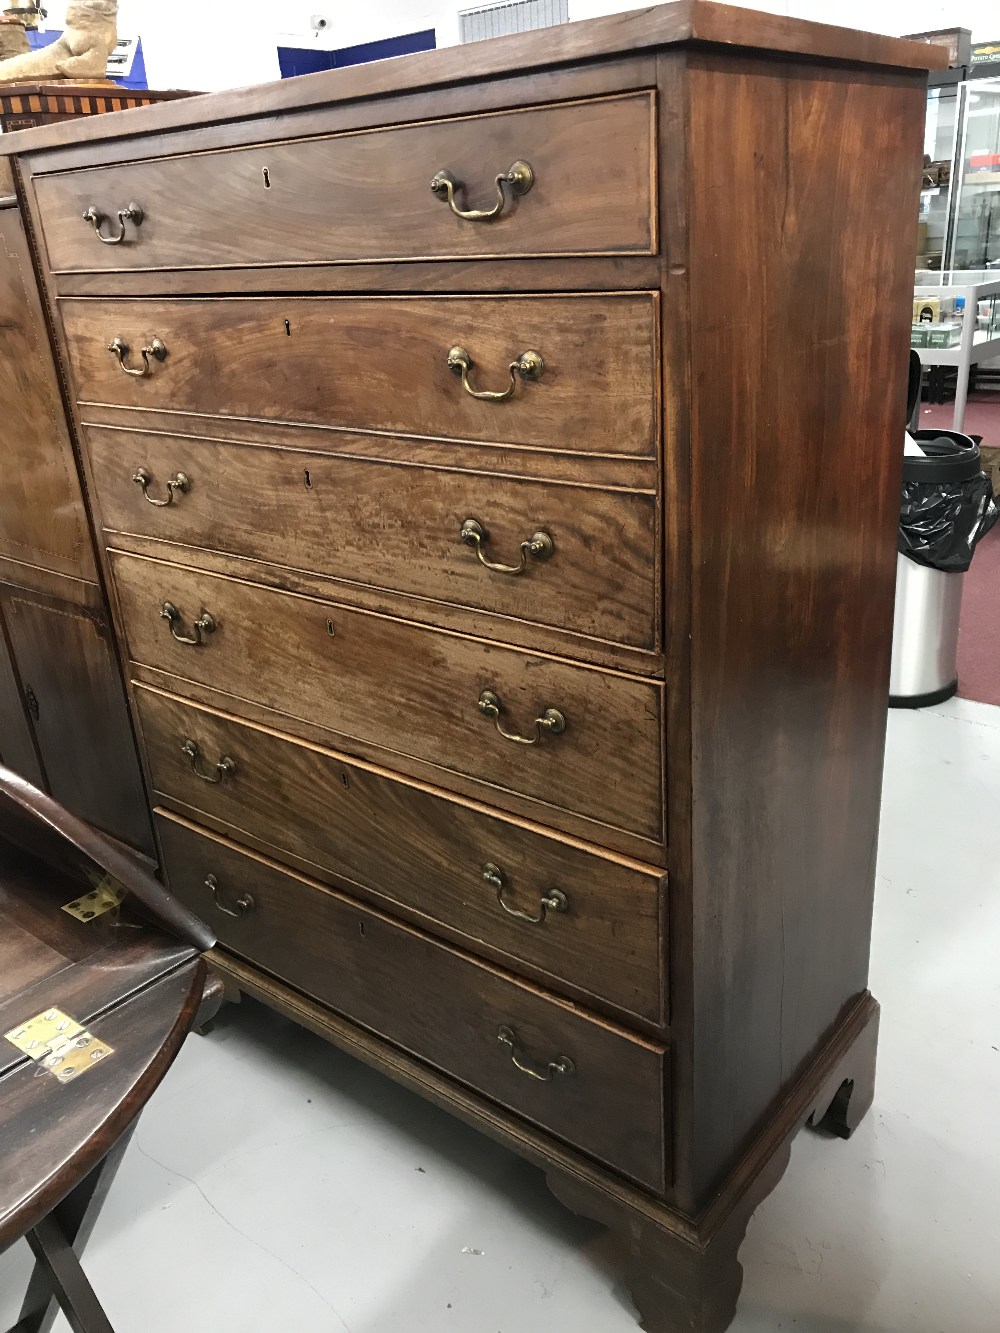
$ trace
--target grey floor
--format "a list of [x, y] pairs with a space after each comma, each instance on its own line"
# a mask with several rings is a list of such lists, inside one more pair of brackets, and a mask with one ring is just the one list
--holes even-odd
[[[566, 1213], [548, 1196], [539, 1173], [452, 1119], [257, 1005], [230, 1008], [211, 1037], [191, 1039], [145, 1114], [89, 1251], [88, 1267], [119, 1333], [208, 1333], [629, 1333], [637, 1327], [627, 1296], [612, 1277], [600, 1231]], [[1000, 709], [955, 700], [930, 711], [891, 714], [872, 961], [872, 988], [883, 1004], [879, 1078], [874, 1109], [849, 1144], [800, 1135], [786, 1176], [752, 1221], [742, 1255], [747, 1275], [734, 1333], [996, 1333], [1000, 1328], [1000, 869]], [[14, 1321], [14, 1290], [27, 1256], [18, 1248], [0, 1260], [0, 1329]]]

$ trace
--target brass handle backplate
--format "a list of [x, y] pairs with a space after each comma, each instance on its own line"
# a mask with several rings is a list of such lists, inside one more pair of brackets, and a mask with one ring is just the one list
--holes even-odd
[[181, 752], [189, 759], [191, 768], [200, 779], [211, 784], [219, 784], [224, 778], [234, 776], [237, 769], [236, 763], [229, 755], [222, 756], [215, 765], [215, 774], [202, 772], [199, 766], [200, 750], [196, 742], [186, 737], [181, 747]]
[[220, 900], [218, 882], [214, 874], [209, 874], [204, 881], [205, 886], [210, 890], [216, 907], [221, 912], [227, 915], [238, 918], [255, 909], [256, 903], [253, 897], [248, 893], [243, 894], [235, 900], [233, 908], [227, 906]]
[[504, 900], [505, 877], [500, 867], [493, 863], [486, 863], [482, 869], [483, 879], [495, 889], [498, 903], [505, 913], [523, 922], [531, 924], [539, 924], [545, 922], [548, 911], [563, 913], [569, 910], [568, 898], [559, 889], [552, 889], [541, 898], [537, 916], [512, 907]]
[[83, 219], [91, 224], [99, 240], [104, 244], [115, 245], [122, 243], [126, 235], [126, 222], [131, 221], [137, 228], [141, 225], [144, 217], [143, 210], [136, 203], [131, 203], [128, 207], [118, 212], [119, 230], [117, 234], [104, 235], [101, 230], [103, 223], [109, 219], [94, 206], [90, 206], [82, 215]]
[[464, 187], [450, 171], [442, 170], [436, 173], [430, 183], [430, 188], [441, 200], [447, 202], [453, 214], [463, 220], [487, 222], [500, 218], [505, 209], [507, 200], [503, 186], [508, 186], [513, 196], [522, 196], [530, 190], [534, 182], [534, 174], [529, 164], [521, 160], [516, 160], [507, 171], [500, 174], [495, 178], [496, 200], [493, 207], [487, 210], [461, 209], [455, 201], [455, 193]]
[[490, 690], [483, 690], [479, 698], [478, 706], [481, 713], [494, 721], [497, 731], [506, 739], [522, 745], [535, 745], [541, 740], [543, 733], [558, 735], [564, 732], [567, 724], [565, 716], [560, 710], [550, 707], [543, 710], [542, 715], [534, 719], [535, 735], [527, 737], [506, 730], [500, 720], [503, 709], [503, 705], [496, 693]]
[[529, 350], [520, 354], [508, 367], [510, 382], [507, 388], [498, 391], [473, 389], [469, 379], [469, 373], [475, 364], [465, 347], [457, 345], [449, 349], [447, 356], [447, 366], [457, 376], [461, 378], [463, 388], [470, 396], [478, 400], [501, 402], [510, 399], [514, 394], [519, 376], [523, 381], [538, 381], [544, 372], [544, 360], [538, 352]]
[[508, 1026], [500, 1026], [497, 1035], [498, 1042], [510, 1049], [512, 1062], [517, 1069], [536, 1081], [550, 1082], [555, 1075], [571, 1075], [575, 1073], [575, 1065], [568, 1056], [560, 1055], [546, 1064], [542, 1073], [522, 1058], [520, 1041], [515, 1031]]
[[120, 336], [116, 336], [108, 346], [108, 350], [116, 356], [119, 366], [125, 374], [135, 377], [147, 377], [151, 371], [150, 356], [161, 362], [167, 358], [167, 348], [160, 338], [154, 337], [151, 341], [149, 346], [140, 348], [140, 352], [143, 363], [142, 367], [130, 367], [125, 364], [130, 351], [129, 345]]
[[162, 606], [160, 616], [168, 621], [172, 636], [180, 643], [189, 645], [200, 646], [204, 643], [204, 636], [213, 632], [216, 628], [216, 624], [212, 615], [208, 612], [203, 610], [193, 626], [194, 636], [188, 636], [178, 633], [177, 627], [182, 618], [180, 612], [171, 602], [167, 601]]
[[172, 504], [176, 493], [186, 493], [190, 488], [190, 480], [185, 473], [178, 471], [167, 483], [167, 497], [162, 499], [156, 499], [149, 494], [148, 488], [153, 482], [152, 474], [144, 467], [138, 467], [132, 475], [132, 481], [141, 486], [142, 492], [147, 502], [158, 507], [165, 507]]
[[480, 563], [490, 571], [514, 576], [523, 574], [527, 567], [529, 556], [539, 560], [548, 558], [553, 554], [554, 544], [550, 535], [543, 531], [537, 531], [528, 539], [520, 543], [520, 562], [516, 565], [507, 565], [492, 561], [485, 555], [483, 548], [489, 539], [489, 533], [479, 521], [473, 518], [466, 518], [463, 523], [460, 532], [460, 539], [464, 544], [474, 547]]

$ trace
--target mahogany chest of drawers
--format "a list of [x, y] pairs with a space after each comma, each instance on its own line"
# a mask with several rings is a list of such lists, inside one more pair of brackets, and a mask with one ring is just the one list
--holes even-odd
[[909, 300], [927, 48], [695, 1], [559, 28], [16, 137], [19, 176], [62, 349], [157, 814], [160, 853], [171, 890], [219, 929], [222, 966], [234, 981], [541, 1163], [560, 1197], [619, 1232], [633, 1294], [649, 1329], [724, 1329], [740, 1288], [737, 1249], [751, 1211], [781, 1173], [796, 1129], [818, 1117], [847, 1134], [872, 1100], [877, 1007], [865, 989], [888, 676]]

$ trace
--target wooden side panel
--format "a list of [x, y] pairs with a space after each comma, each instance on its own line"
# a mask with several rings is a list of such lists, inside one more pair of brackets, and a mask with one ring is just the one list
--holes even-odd
[[4, 628], [0, 625], [0, 762], [37, 787], [45, 789], [45, 777], [38, 754], [20, 682]]
[[924, 97], [922, 81], [909, 76], [702, 55], [690, 62], [690, 182], [692, 415], [691, 419], [693, 860], [695, 977], [695, 1186], [704, 1195], [852, 997], [865, 990], [886, 714], [914, 240]]
[[23, 686], [30, 685], [39, 706], [34, 728], [52, 796], [71, 811], [140, 850], [153, 855], [152, 833], [119, 670], [108, 629], [93, 613], [77, 606], [17, 589], [7, 589], [0, 596]]
[[78, 474], [66, 423], [42, 310], [20, 213], [16, 208], [0, 209], [0, 412], [2, 416], [3, 487], [0, 491], [0, 554], [24, 564], [40, 566], [83, 579], [96, 580], [97, 575]]

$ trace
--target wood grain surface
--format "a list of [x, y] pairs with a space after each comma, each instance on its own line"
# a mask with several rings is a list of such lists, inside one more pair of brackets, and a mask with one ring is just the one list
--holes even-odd
[[[222, 822], [239, 839], [251, 838], [280, 859], [292, 857], [308, 874], [412, 914], [414, 921], [444, 931], [473, 951], [534, 968], [557, 990], [562, 984], [656, 1023], [662, 1022], [665, 884], [662, 874], [540, 832], [344, 758], [148, 688], [135, 692], [154, 789], [159, 799]], [[483, 873], [487, 864], [497, 865], [504, 879], [504, 901], [512, 908], [537, 917], [542, 899], [555, 888], [566, 895], [567, 910], [549, 912], [539, 925], [508, 916]], [[197, 745], [196, 767], [183, 747], [189, 741]], [[225, 757], [232, 761], [232, 770], [220, 773], [216, 766]]]
[[29, 689], [38, 711], [31, 723], [44, 769], [47, 788], [55, 798], [89, 822], [150, 856], [155, 855], [150, 819], [111, 628], [99, 613], [64, 601], [0, 584], [0, 604], [23, 689]]
[[[657, 348], [657, 301], [654, 294], [606, 296], [459, 298], [259, 298], [194, 301], [64, 300], [60, 304], [77, 398], [82, 402], [293, 422], [608, 454], [654, 455], [658, 441]], [[503, 391], [511, 385], [509, 365], [526, 351], [540, 352], [546, 367], [537, 382], [518, 378], [513, 397], [501, 403], [472, 399], [447, 363], [450, 348], [463, 345], [474, 362], [469, 381], [476, 390]], [[165, 361], [153, 361], [147, 377], [124, 375], [107, 346], [118, 335], [130, 346], [130, 365], [142, 367], [139, 350], [158, 336], [168, 349]]]
[[42, 1219], [105, 1155], [135, 1119], [157, 1087], [178, 1052], [200, 1007], [205, 977], [205, 965], [195, 957], [157, 981], [125, 1004], [86, 1020], [93, 1036], [113, 1049], [99, 1070], [90, 1071], [76, 1084], [61, 1086], [48, 1076], [40, 1077], [37, 1066], [26, 1057], [4, 1077], [0, 1124], [0, 1251]]
[[[338, 135], [62, 174], [38, 182], [49, 264], [53, 272], [212, 268], [394, 259], [655, 252], [652, 93], [394, 127], [352, 135]], [[460, 185], [454, 202], [460, 210], [492, 210], [497, 200], [496, 178], [520, 160], [528, 161], [535, 179], [523, 196], [506, 187], [502, 214], [491, 222], [460, 219], [430, 188], [431, 177], [447, 169]], [[140, 226], [129, 224], [122, 245], [102, 245], [81, 214], [94, 205], [108, 218], [105, 232], [117, 230], [117, 213], [135, 200], [144, 212]]]
[[4, 418], [4, 483], [0, 513], [0, 554], [30, 566], [42, 566], [77, 578], [96, 581], [97, 573], [78, 475], [27, 238], [18, 208], [1, 208], [0, 213], [0, 403]]
[[[699, 1197], [709, 1190], [844, 1009], [866, 987], [886, 715], [915, 225], [924, 99], [921, 83], [902, 76], [703, 55], [690, 62], [690, 153], [700, 167], [689, 194], [692, 245], [723, 260], [690, 268], [692, 382], [713, 385], [691, 403], [691, 731], [696, 1133], [690, 1160]], [[752, 225], [739, 226], [717, 204], [722, 190], [743, 200]]]
[[[355, 902], [219, 838], [200, 833], [196, 826], [161, 812], [157, 816], [170, 888], [188, 905], [207, 912], [214, 900], [205, 879], [215, 875], [219, 899], [228, 907], [248, 893], [254, 906], [238, 917], [215, 911], [224, 946], [279, 975], [295, 974], [298, 988], [440, 1069], [654, 1189], [663, 1189], [665, 1051], [587, 1015]], [[514, 1067], [510, 1049], [497, 1040], [502, 1025], [516, 1032], [519, 1059], [550, 1078], [542, 1082]], [[552, 1075], [547, 1063], [568, 1055], [576, 1072]], [[407, 999], [400, 1003], [400, 984], [404, 977]]]
[[[224, 552], [513, 617], [653, 650], [659, 643], [655, 492], [591, 488], [581, 467], [579, 484], [557, 485], [489, 473], [332, 457], [314, 451], [231, 445], [179, 436], [140, 435], [94, 429], [87, 434], [103, 524], [113, 532], [149, 536], [186, 546]], [[482, 546], [485, 559], [517, 568], [521, 562], [520, 546], [541, 530], [552, 539], [553, 553], [546, 558], [528, 557], [523, 574], [515, 576], [485, 569], [473, 548], [460, 539], [464, 522], [473, 517], [488, 535]], [[138, 467], [151, 475], [147, 494], [156, 501], [168, 497], [167, 482], [181, 472], [190, 485], [166, 507], [149, 503], [133, 478]], [[457, 461], [476, 466], [477, 451], [469, 449]]]
[[[316, 600], [204, 574], [197, 570], [114, 553], [116, 583], [131, 658], [325, 727], [348, 739], [353, 736], [435, 763], [446, 787], [450, 770], [545, 802], [556, 828], [561, 808], [659, 840], [662, 836], [661, 685], [434, 631]], [[560, 710], [567, 721], [563, 734], [545, 733], [536, 745], [507, 741], [477, 706], [483, 690], [492, 690], [501, 700], [504, 727], [526, 737], [535, 734], [534, 722], [548, 707]], [[177, 632], [192, 637], [194, 621], [207, 609], [217, 625], [199, 646], [177, 642], [160, 611], [166, 601], [176, 606], [184, 619]]]

